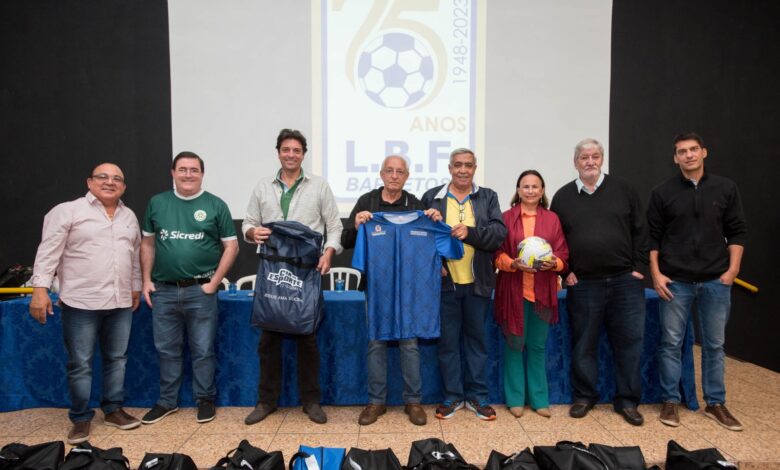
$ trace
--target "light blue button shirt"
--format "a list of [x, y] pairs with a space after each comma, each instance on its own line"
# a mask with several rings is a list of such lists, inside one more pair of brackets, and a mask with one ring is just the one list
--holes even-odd
[[605, 175], [604, 173], [600, 173], [600, 175], [595, 185], [593, 192], [589, 191], [584, 182], [578, 177], [575, 181], [578, 190], [578, 194], [584, 191], [588, 194], [592, 194], [600, 187], [603, 182]]

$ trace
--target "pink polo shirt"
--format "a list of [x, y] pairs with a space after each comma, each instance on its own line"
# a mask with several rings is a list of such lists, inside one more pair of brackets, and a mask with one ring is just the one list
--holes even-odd
[[36, 256], [31, 283], [33, 287], [51, 287], [53, 277], [56, 272], [60, 285], [60, 299], [71, 307], [90, 310], [96, 310], [131, 307], [132, 303], [131, 291], [141, 291], [140, 246], [142, 237], [135, 213], [120, 201], [112, 220], [108, 216], [103, 205], [91, 192], [84, 197], [57, 205], [44, 218], [42, 237]]

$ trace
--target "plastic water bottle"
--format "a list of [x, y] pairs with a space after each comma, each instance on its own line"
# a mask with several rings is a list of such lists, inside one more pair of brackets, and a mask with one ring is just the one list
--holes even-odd
[[345, 280], [343, 279], [336, 279], [335, 284], [335, 291], [338, 292], [344, 292], [345, 290]]
[[228, 289], [228, 295], [231, 296], [236, 296], [237, 294], [237, 285], [234, 283], [230, 283]]

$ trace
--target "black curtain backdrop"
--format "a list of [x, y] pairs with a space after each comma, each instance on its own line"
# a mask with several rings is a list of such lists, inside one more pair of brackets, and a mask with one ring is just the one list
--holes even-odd
[[775, 288], [777, 284], [776, 237], [780, 228], [780, 213], [775, 204], [780, 165], [777, 136], [780, 119], [780, 93], [778, 86], [780, 67], [780, 3], [775, 1], [676, 0], [659, 2], [616, 1], [613, 6], [612, 62], [610, 116], [610, 171], [635, 183], [646, 205], [652, 187], [679, 171], [673, 162], [672, 139], [678, 133], [691, 130], [702, 135], [709, 152], [705, 165], [708, 171], [729, 177], [739, 185], [748, 223], [749, 237], [739, 277], [761, 288], [757, 295], [738, 287], [733, 288], [732, 310], [726, 336], [727, 354], [780, 371], [777, 335], [780, 325]]
[[[0, 269], [15, 261], [32, 265], [44, 215], [55, 204], [84, 195], [89, 171], [100, 162], [111, 161], [121, 165], [129, 184], [124, 199], [141, 219], [149, 197], [171, 186], [168, 170], [171, 159], [170, 84], [167, 2], [159, 0], [8, 0], [0, 2], [0, 162], [0, 193], [4, 215], [0, 239]], [[610, 170], [634, 183], [646, 202], [651, 188], [677, 171], [672, 161], [672, 136], [685, 129], [702, 133], [709, 149], [707, 169], [733, 178], [740, 186], [751, 232], [740, 277], [763, 289], [757, 296], [735, 287], [732, 314], [727, 333], [727, 353], [780, 371], [780, 356], [775, 336], [780, 327], [776, 304], [770, 300], [777, 277], [772, 268], [777, 258], [771, 240], [778, 231], [778, 211], [772, 203], [778, 171], [778, 146], [771, 141], [780, 118], [780, 96], [776, 85], [780, 64], [780, 4], [773, 1], [681, 0], [642, 2], [616, 0], [613, 5], [610, 147]], [[251, 246], [240, 241], [241, 253], [230, 279], [254, 272], [257, 263]], [[336, 259], [336, 265], [349, 265], [351, 257], [348, 252]]]
[[56, 204], [82, 196], [87, 192], [86, 179], [100, 162], [114, 162], [123, 169], [128, 185], [123, 201], [141, 218], [147, 201], [155, 193], [172, 185], [169, 170], [171, 158], [170, 82], [167, 5], [165, 1], [133, 0], [11, 0], [0, 2], [0, 88], [0, 196], [4, 214], [0, 236], [0, 270], [12, 263], [32, 264], [40, 238], [43, 216]]

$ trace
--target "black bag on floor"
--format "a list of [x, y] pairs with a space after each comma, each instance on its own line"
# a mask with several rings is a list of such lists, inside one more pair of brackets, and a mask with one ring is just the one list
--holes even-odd
[[509, 456], [507, 456], [495, 450], [491, 451], [485, 470], [540, 470], [534, 456], [529, 448], [527, 448], [522, 451]]
[[357, 448], [351, 448], [345, 457], [341, 466], [341, 470], [402, 470], [401, 465], [397, 457], [391, 449], [377, 450], [365, 450]]
[[228, 452], [227, 456], [220, 459], [211, 470], [285, 470], [284, 459], [281, 451], [266, 452], [262, 449], [253, 446], [245, 439], [240, 442], [238, 447]]
[[727, 461], [721, 453], [716, 448], [710, 448], [688, 451], [673, 440], [670, 440], [667, 445], [667, 454], [665, 466], [666, 470], [707, 470], [734, 469], [738, 468], [737, 465]]
[[610, 470], [643, 470], [647, 469], [645, 460], [640, 447], [636, 446], [615, 447], [599, 444], [590, 444], [588, 450], [598, 457], [605, 463]]
[[323, 240], [323, 235], [295, 221], [280, 221], [266, 224], [273, 231], [268, 239], [259, 246], [259, 261], [256, 278], [251, 324], [265, 330], [282, 333], [304, 335], [312, 334], [316, 331], [324, 315], [324, 302], [321, 290], [321, 275], [316, 268], [320, 259]]
[[609, 470], [609, 466], [596, 455], [589, 450], [580, 442], [561, 441], [554, 446], [535, 446], [533, 452], [540, 469], [543, 470]]
[[406, 470], [434, 470], [445, 469], [468, 470], [480, 470], [475, 466], [467, 463], [452, 444], [444, 442], [437, 438], [430, 438], [412, 442]]
[[122, 448], [118, 447], [106, 449], [106, 450], [91, 446], [88, 442], [84, 442], [76, 447], [72, 448], [66, 457], [60, 470], [130, 470], [129, 460], [123, 455]]
[[140, 465], [138, 470], [197, 470], [197, 467], [191, 457], [187, 455], [178, 453], [146, 453]]
[[61, 441], [55, 441], [34, 445], [28, 445], [16, 443], [12, 443], [4, 445], [0, 451], [0, 470], [57, 470], [62, 466], [64, 459], [64, 443]]

